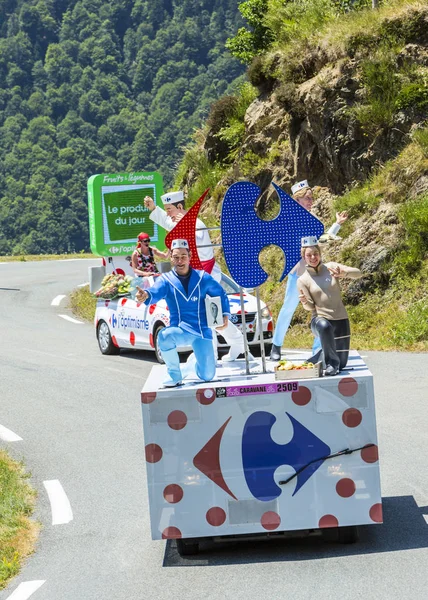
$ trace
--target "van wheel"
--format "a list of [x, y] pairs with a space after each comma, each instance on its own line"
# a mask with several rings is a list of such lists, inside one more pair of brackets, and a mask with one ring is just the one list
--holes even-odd
[[100, 350], [102, 354], [107, 355], [114, 355], [119, 353], [120, 349], [114, 345], [110, 331], [109, 327], [105, 321], [101, 320], [98, 325], [97, 330], [97, 338]]
[[177, 550], [180, 556], [187, 556], [194, 555], [198, 554], [199, 550], [199, 544], [197, 540], [191, 539], [185, 540], [187, 539], [176, 539], [177, 546]]
[[157, 361], [161, 364], [165, 364], [165, 361], [163, 360], [161, 351], [158, 344], [158, 336], [161, 330], [165, 328], [164, 324], [159, 324], [156, 328], [154, 334], [154, 339], [153, 337], [155, 353]]

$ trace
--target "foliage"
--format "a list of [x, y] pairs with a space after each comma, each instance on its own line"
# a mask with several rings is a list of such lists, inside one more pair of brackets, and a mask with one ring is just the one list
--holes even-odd
[[0, 450], [0, 577], [0, 589], [5, 587], [7, 580], [17, 574], [23, 558], [32, 551], [38, 527], [28, 519], [33, 511], [35, 493], [26, 481], [28, 477], [25, 473], [21, 464], [14, 462], [5, 452]]
[[422, 110], [428, 107], [428, 89], [426, 77], [409, 61], [404, 61], [401, 65], [397, 65], [397, 57], [402, 46], [399, 41], [387, 40], [380, 45], [370, 56], [361, 63], [362, 81], [365, 91], [365, 100], [363, 104], [358, 105], [350, 110], [355, 115], [365, 131], [373, 136], [381, 129], [392, 126], [394, 117], [399, 110], [411, 107]]
[[249, 64], [254, 57], [265, 51], [273, 40], [273, 36], [270, 28], [265, 25], [265, 17], [269, 2], [266, 0], [247, 0], [239, 4], [239, 10], [248, 23], [250, 30], [243, 27], [240, 28], [235, 36], [227, 40], [226, 45], [232, 55], [245, 64]]
[[242, 76], [243, 67], [224, 48], [226, 38], [234, 34], [242, 22], [235, 0], [185, 0], [173, 3], [169, 0], [108, 0], [45, 2], [21, 0], [0, 3], [0, 253], [17, 255], [79, 251], [89, 247], [86, 198], [86, 179], [94, 173], [145, 170], [157, 170], [163, 174], [167, 187], [171, 184], [175, 166], [185, 146], [208, 113], [211, 104], [228, 91], [231, 84]]
[[248, 107], [257, 96], [257, 90], [249, 82], [241, 86], [237, 100], [232, 110], [226, 116], [226, 122], [225, 126], [221, 128], [217, 135], [221, 140], [225, 142], [229, 148], [229, 160], [232, 161], [236, 156], [239, 151], [245, 132], [244, 116]]
[[425, 158], [428, 159], [428, 127], [422, 128], [415, 131], [413, 135], [413, 139], [420, 148]]
[[423, 260], [428, 254], [428, 194], [406, 203], [400, 207], [399, 217], [405, 231], [405, 238], [402, 243], [402, 247], [395, 257], [394, 262], [395, 271], [399, 274], [403, 275], [412, 274], [418, 271]]
[[70, 307], [76, 316], [84, 320], [88, 321], [92, 321], [94, 317], [97, 300], [91, 294], [89, 290], [89, 286], [85, 286], [77, 289], [70, 295]]

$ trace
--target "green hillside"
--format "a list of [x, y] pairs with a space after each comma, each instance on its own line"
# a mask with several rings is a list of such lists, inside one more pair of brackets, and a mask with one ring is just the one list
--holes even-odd
[[235, 0], [0, 0], [0, 254], [31, 254], [81, 251], [89, 248], [86, 190], [86, 179], [93, 173], [144, 170], [160, 170], [168, 186], [185, 144], [207, 116], [212, 102], [230, 90], [242, 79], [243, 67], [225, 48], [226, 39], [234, 34], [243, 23]]
[[[270, 182], [275, 182], [288, 192], [295, 181], [308, 179], [315, 192], [314, 212], [327, 226], [334, 222], [335, 211], [347, 209], [350, 216], [341, 233], [343, 240], [324, 249], [325, 257], [362, 268], [365, 277], [343, 289], [353, 328], [353, 348], [428, 350], [428, 5], [414, 0], [384, 0], [378, 10], [372, 10], [370, 1], [350, 3], [325, 0], [247, 0], [240, 7], [249, 24], [227, 43], [233, 53], [248, 66], [248, 82], [238, 94], [225, 96], [214, 104], [204, 128], [199, 131], [194, 145], [189, 148], [177, 172], [176, 187], [184, 188], [194, 201], [206, 187], [212, 188], [211, 196], [203, 209], [203, 218], [210, 225], [218, 223], [222, 198], [229, 185], [240, 180], [253, 181], [263, 190], [256, 206], [259, 215], [270, 220], [279, 212], [279, 201]], [[283, 303], [284, 284], [277, 284], [285, 262], [281, 251], [273, 246], [261, 251], [261, 263], [272, 276], [262, 287], [261, 294], [276, 316]], [[299, 309], [286, 340], [286, 346], [305, 347], [312, 343], [305, 311]]]

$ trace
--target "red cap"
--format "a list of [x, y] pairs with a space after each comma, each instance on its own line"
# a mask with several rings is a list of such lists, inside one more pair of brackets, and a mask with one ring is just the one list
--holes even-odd
[[146, 239], [150, 240], [150, 236], [147, 233], [143, 232], [138, 235], [138, 239], [139, 241], [148, 240]]

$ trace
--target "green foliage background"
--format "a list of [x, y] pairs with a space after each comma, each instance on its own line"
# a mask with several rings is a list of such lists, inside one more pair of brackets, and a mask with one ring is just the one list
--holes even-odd
[[205, 118], [213, 101], [232, 90], [242, 80], [243, 66], [225, 50], [226, 39], [235, 34], [243, 22], [235, 0], [0, 0], [0, 255], [29, 253], [33, 254], [81, 251], [89, 247], [86, 190], [86, 178], [94, 173], [145, 170], [157, 170], [163, 174], [167, 187], [171, 184], [173, 171], [182, 154], [182, 149]]

